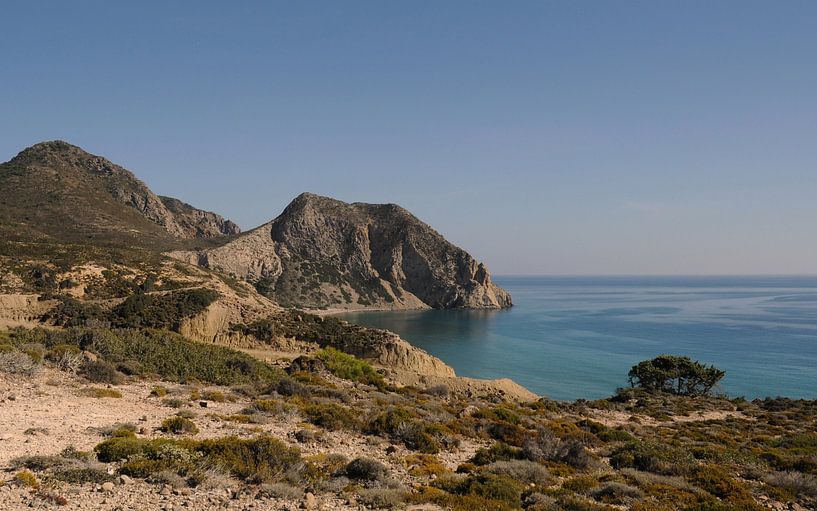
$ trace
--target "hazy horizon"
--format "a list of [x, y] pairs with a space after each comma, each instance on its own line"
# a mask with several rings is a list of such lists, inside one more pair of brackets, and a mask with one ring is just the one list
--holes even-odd
[[299, 193], [308, 191], [350, 202], [399, 203], [500, 275], [579, 276], [817, 275], [817, 65], [817, 33], [812, 27], [817, 5], [809, 2], [621, 2], [447, 2], [427, 4], [364, 1], [291, 3], [142, 2], [134, 5], [87, 1], [75, 4], [14, 2], [3, 9], [9, 21], [0, 50], [6, 76], [0, 83], [0, 160], [8, 160], [23, 148], [44, 140], [62, 139], [125, 166], [157, 192], [219, 213], [249, 230], [274, 218]]

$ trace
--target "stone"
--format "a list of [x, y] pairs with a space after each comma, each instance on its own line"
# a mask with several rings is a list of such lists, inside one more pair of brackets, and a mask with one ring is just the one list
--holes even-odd
[[108, 481], [108, 482], [103, 483], [101, 486], [102, 491], [109, 493], [114, 491], [115, 486], [113, 482]]
[[317, 504], [318, 506], [317, 500], [314, 494], [310, 492], [308, 492], [304, 495], [304, 499], [302, 503], [302, 508], [308, 510], [313, 510], [317, 509]]
[[[256, 283], [263, 281], [268, 296], [284, 306], [293, 305], [303, 308], [317, 308], [343, 305], [361, 308], [413, 309], [430, 307], [440, 309], [467, 308], [503, 308], [512, 306], [511, 296], [493, 282], [487, 268], [462, 249], [445, 240], [440, 234], [406, 210], [394, 204], [347, 203], [305, 192], [295, 198], [277, 218], [218, 247], [195, 252], [179, 253], [178, 257]], [[286, 275], [287, 286], [275, 286], [281, 275]], [[312, 272], [315, 266], [323, 269], [316, 282]], [[321, 293], [311, 292], [316, 284], [320, 285]], [[295, 322], [306, 320], [295, 315]], [[366, 298], [362, 305], [358, 298]]]
[[121, 475], [119, 478], [120, 483], [124, 485], [130, 484], [133, 482], [132, 478], [126, 475]]

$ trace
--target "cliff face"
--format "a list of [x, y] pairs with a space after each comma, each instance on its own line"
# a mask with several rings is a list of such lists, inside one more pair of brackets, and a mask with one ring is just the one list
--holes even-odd
[[302, 194], [291, 203], [278, 218], [215, 249], [205, 250], [187, 259], [196, 259], [204, 266], [229, 273], [252, 282], [258, 290], [283, 305], [296, 305], [301, 307], [358, 309], [363, 308], [504, 308], [512, 305], [510, 295], [493, 283], [486, 267], [463, 250], [446, 241], [441, 235], [399, 206], [356, 203], [351, 204], [311, 194]]
[[33, 237], [43, 236], [60, 241], [89, 241], [115, 244], [125, 242], [147, 246], [176, 239], [209, 238], [237, 233], [239, 229], [236, 225], [213, 213], [202, 211], [174, 199], [159, 197], [129, 171], [101, 157], [90, 154], [80, 148], [61, 141], [39, 143], [24, 150], [11, 160], [0, 166], [0, 223], [12, 234]]

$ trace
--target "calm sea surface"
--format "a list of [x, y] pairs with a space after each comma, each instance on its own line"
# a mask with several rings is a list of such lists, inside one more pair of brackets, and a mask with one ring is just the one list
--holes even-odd
[[687, 355], [728, 371], [719, 390], [733, 396], [759, 397], [780, 395], [801, 398], [817, 398], [817, 277], [498, 277], [494, 280], [513, 295], [515, 307], [504, 311], [423, 311], [347, 313], [344, 318], [356, 323], [392, 330], [453, 366], [459, 375], [483, 378], [509, 377], [538, 393], [557, 399], [598, 398], [608, 396], [627, 382], [627, 372], [634, 363], [664, 353]]

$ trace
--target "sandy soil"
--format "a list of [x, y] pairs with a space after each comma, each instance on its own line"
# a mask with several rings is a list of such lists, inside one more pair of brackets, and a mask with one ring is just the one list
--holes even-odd
[[[32, 378], [15, 378], [0, 374], [0, 471], [0, 479], [10, 480], [14, 474], [9, 461], [21, 456], [58, 454], [69, 445], [87, 451], [105, 439], [101, 431], [117, 424], [131, 423], [137, 426], [140, 436], [152, 437], [170, 436], [156, 430], [162, 421], [178, 411], [162, 404], [162, 398], [150, 397], [150, 391], [158, 382], [132, 382], [114, 387], [123, 394], [121, 398], [93, 398], [82, 394], [83, 389], [97, 386], [85, 384], [79, 379], [51, 369], [44, 369]], [[133, 480], [127, 484], [118, 484], [109, 492], [96, 485], [66, 485], [56, 482], [53, 491], [69, 501], [59, 509], [118, 509], [129, 510], [180, 509], [298, 509], [305, 505], [305, 499], [286, 500], [264, 497], [242, 488], [236, 481], [214, 488], [176, 490]], [[245, 437], [268, 433], [298, 447], [304, 456], [333, 453], [343, 454], [349, 458], [364, 456], [376, 459], [388, 465], [393, 476], [407, 487], [427, 482], [428, 478], [411, 476], [403, 459], [412, 453], [400, 445], [393, 445], [383, 440], [349, 432], [326, 432], [322, 439], [308, 444], [298, 444], [293, 434], [305, 426], [297, 415], [273, 418], [267, 424], [238, 424], [215, 417], [237, 413], [249, 404], [249, 399], [239, 399], [234, 402], [207, 402], [207, 407], [191, 406], [186, 408], [198, 414], [194, 421], [201, 431], [194, 437], [203, 438], [235, 435]], [[9, 484], [0, 484], [0, 506], [1, 510], [56, 508], [53, 504], [33, 495], [30, 490]], [[469, 441], [453, 452], [440, 452], [439, 460], [452, 469], [471, 457], [480, 445]], [[315, 509], [360, 509], [357, 504], [332, 494], [317, 495]], [[171, 392], [166, 398], [189, 396], [191, 387], [160, 382]], [[206, 387], [228, 393], [226, 388]], [[394, 452], [387, 453], [387, 446]]]

